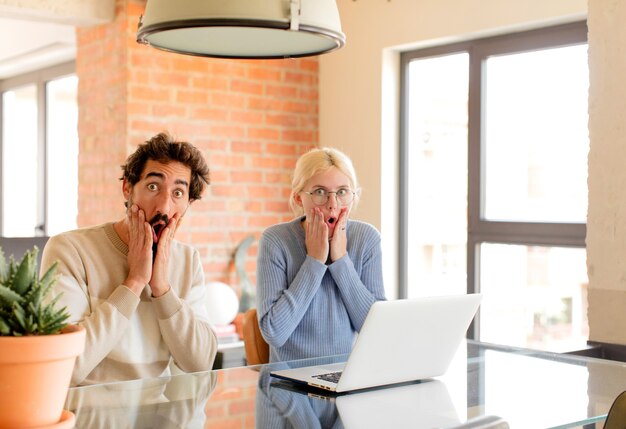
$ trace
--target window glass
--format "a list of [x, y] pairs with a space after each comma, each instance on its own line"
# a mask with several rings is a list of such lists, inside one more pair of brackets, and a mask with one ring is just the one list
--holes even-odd
[[408, 98], [408, 147], [409, 167], [407, 172], [408, 180], [408, 255], [407, 292], [409, 297], [462, 293], [466, 290], [467, 189], [467, 132], [468, 64], [469, 58], [467, 53], [454, 54], [411, 61], [408, 68], [410, 82]]
[[47, 202], [47, 235], [53, 235], [68, 230], [77, 228], [78, 177], [78, 146], [77, 123], [78, 118], [77, 99], [77, 78], [75, 75], [53, 80], [47, 83]]
[[588, 103], [587, 27], [585, 21], [552, 27], [416, 50], [402, 54], [402, 131], [400, 169], [401, 193], [400, 216], [399, 293], [400, 298], [454, 293], [481, 292], [485, 298], [469, 336], [483, 341], [549, 350], [563, 351], [584, 348], [588, 337], [585, 244], [587, 203]]
[[38, 224], [38, 176], [39, 172], [38, 155], [38, 124], [37, 89], [35, 85], [28, 85], [2, 93], [2, 143], [2, 227], [3, 235], [7, 237], [34, 236]]
[[484, 66], [485, 98], [484, 110], [485, 180], [485, 201], [483, 217], [489, 220], [512, 221], [585, 223], [587, 211], [587, 155], [589, 150], [587, 101], [588, 87], [587, 44], [490, 57]]
[[584, 248], [549, 247], [482, 243], [480, 247], [480, 283], [483, 300], [480, 310], [480, 340], [488, 342], [560, 352], [585, 348], [588, 336], [587, 307], [587, 293], [588, 279], [586, 269], [586, 253]]

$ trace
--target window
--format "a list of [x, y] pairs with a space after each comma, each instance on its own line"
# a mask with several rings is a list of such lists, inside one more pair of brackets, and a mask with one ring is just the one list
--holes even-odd
[[71, 63], [0, 81], [1, 104], [0, 111], [1, 115], [0, 184], [1, 191], [0, 208], [0, 237], [25, 237], [51, 235], [76, 227], [77, 220], [78, 164], [77, 106], [77, 78], [74, 72], [74, 64]]
[[585, 245], [587, 202], [587, 155], [589, 148], [587, 125], [587, 104], [588, 82], [586, 23], [576, 23], [556, 27], [407, 52], [402, 55], [402, 95], [401, 190], [400, 297], [406, 297], [482, 291], [484, 298], [472, 336], [488, 342], [559, 351], [576, 349], [584, 346], [588, 337], [586, 314], [586, 292], [587, 282]]

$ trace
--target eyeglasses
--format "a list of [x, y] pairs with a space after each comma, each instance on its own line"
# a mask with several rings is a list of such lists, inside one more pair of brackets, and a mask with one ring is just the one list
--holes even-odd
[[335, 192], [328, 191], [322, 188], [318, 188], [310, 192], [308, 191], [302, 191], [311, 197], [312, 202], [316, 205], [325, 205], [329, 200], [331, 194], [334, 194], [336, 199], [340, 205], [344, 206], [348, 205], [353, 201], [356, 193], [346, 188], [342, 188]]

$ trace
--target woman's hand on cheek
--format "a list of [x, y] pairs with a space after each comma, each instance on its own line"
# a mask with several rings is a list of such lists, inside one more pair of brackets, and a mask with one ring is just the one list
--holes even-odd
[[347, 232], [346, 227], [349, 214], [349, 208], [347, 207], [342, 208], [338, 217], [336, 226], [335, 226], [332, 239], [330, 242], [330, 257], [333, 262], [343, 257], [347, 252]]
[[307, 250], [307, 254], [325, 264], [329, 250], [328, 235], [328, 228], [324, 221], [324, 216], [319, 208], [313, 208], [307, 216], [305, 223], [305, 245]]

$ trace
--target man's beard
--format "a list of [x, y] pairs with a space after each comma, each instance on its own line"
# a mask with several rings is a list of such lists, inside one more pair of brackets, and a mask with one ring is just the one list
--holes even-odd
[[[169, 218], [167, 214], [156, 213], [148, 222], [150, 224], [153, 236], [152, 255], [153, 263], [156, 256], [157, 251], [158, 247], [158, 243], [161, 234], [163, 230], [169, 223]], [[125, 204], [128, 211], [133, 204], [132, 196]]]

